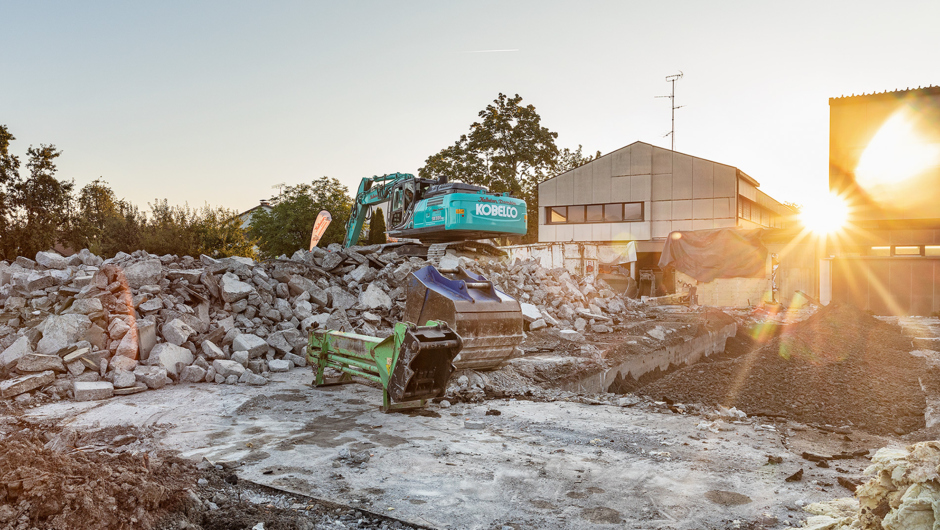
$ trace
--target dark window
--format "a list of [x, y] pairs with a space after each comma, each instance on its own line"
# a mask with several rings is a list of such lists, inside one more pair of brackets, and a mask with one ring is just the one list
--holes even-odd
[[618, 222], [623, 220], [623, 204], [619, 203], [609, 204], [604, 205], [604, 221], [611, 222]]
[[624, 206], [624, 212], [623, 221], [640, 221], [644, 220], [643, 209], [643, 203], [625, 203]]
[[742, 217], [747, 220], [751, 220], [751, 206], [749, 202], [745, 200], [742, 200], [743, 206], [743, 213]]
[[600, 222], [604, 221], [603, 205], [590, 205], [586, 207], [586, 222]]
[[560, 207], [550, 207], [546, 210], [548, 210], [549, 220], [549, 224], [562, 224], [567, 222], [567, 207], [562, 206]]
[[569, 208], [569, 212], [568, 223], [585, 223], [585, 215], [584, 206], [570, 206]]

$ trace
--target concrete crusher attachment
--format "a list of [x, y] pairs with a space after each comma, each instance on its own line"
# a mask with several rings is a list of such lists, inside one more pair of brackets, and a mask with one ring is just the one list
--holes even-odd
[[524, 340], [522, 310], [518, 301], [495, 288], [492, 282], [483, 277], [461, 268], [447, 273], [451, 277], [446, 277], [434, 267], [429, 265], [410, 274], [407, 279], [407, 296], [403, 319], [411, 322], [446, 321], [463, 339], [463, 348], [454, 363], [458, 369], [493, 369], [506, 360], [514, 356], [517, 348]]
[[[314, 386], [324, 386], [352, 381], [352, 376], [357, 376], [383, 385], [383, 411], [426, 406], [427, 399], [444, 396], [451, 375], [454, 370], [453, 359], [461, 352], [462, 338], [445, 323], [432, 321], [423, 326], [418, 326], [405, 322], [396, 324], [392, 335], [384, 339], [357, 334], [332, 330], [316, 330], [311, 333], [307, 350], [307, 359], [316, 371]], [[330, 367], [342, 372], [341, 380], [328, 382], [324, 378], [324, 369]]]

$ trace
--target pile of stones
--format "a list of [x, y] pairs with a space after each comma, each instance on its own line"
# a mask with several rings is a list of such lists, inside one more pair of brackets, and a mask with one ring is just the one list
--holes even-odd
[[[39, 252], [33, 260], [23, 257], [0, 265], [0, 397], [26, 402], [38, 398], [87, 400], [139, 392], [178, 382], [265, 385], [271, 374], [306, 365], [305, 348], [310, 330], [325, 328], [385, 337], [403, 316], [407, 275], [429, 264], [425, 259], [398, 255], [394, 250], [377, 246], [345, 248], [334, 245], [262, 262], [240, 257], [229, 258], [158, 256], [139, 251], [104, 260], [85, 250], [66, 258], [54, 252]], [[496, 259], [470, 259], [448, 255], [440, 261], [440, 269], [462, 267], [488, 277], [500, 289], [521, 301], [530, 331], [552, 326], [575, 336], [586, 330], [601, 333], [637, 313], [635, 303], [589, 277], [577, 279], [563, 269], [548, 270], [531, 261], [508, 264]]]

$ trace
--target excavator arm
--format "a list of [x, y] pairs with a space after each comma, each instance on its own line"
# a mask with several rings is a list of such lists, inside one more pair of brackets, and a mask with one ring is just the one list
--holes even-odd
[[405, 173], [394, 173], [381, 176], [376, 176], [368, 178], [363, 178], [359, 186], [349, 219], [346, 226], [346, 232], [343, 247], [347, 248], [358, 243], [367, 212], [371, 206], [387, 201], [395, 183], [404, 180], [415, 179], [414, 175]]

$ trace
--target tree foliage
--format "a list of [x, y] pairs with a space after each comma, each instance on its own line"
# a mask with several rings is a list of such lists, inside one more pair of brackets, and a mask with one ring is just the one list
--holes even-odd
[[283, 254], [289, 256], [297, 250], [308, 248], [312, 229], [317, 216], [321, 210], [327, 210], [332, 215], [332, 221], [320, 241], [319, 246], [343, 242], [345, 231], [345, 224], [349, 217], [353, 201], [347, 188], [334, 178], [323, 177], [310, 183], [284, 187], [280, 195], [274, 199], [271, 211], [261, 210], [253, 216], [249, 233], [251, 237], [257, 240], [257, 245], [263, 257], [272, 258]]
[[387, 238], [386, 231], [387, 229], [383, 210], [380, 208], [376, 208], [373, 214], [369, 227], [369, 233], [368, 244], [382, 244], [387, 243]]
[[513, 98], [500, 93], [494, 101], [478, 114], [480, 120], [470, 125], [470, 132], [461, 136], [454, 144], [427, 158], [419, 173], [422, 178], [437, 178], [445, 174], [450, 179], [483, 186], [496, 193], [507, 192], [526, 201], [528, 216], [527, 242], [537, 241], [538, 211], [538, 184], [552, 176], [592, 160], [591, 156], [583, 156], [581, 145], [575, 150], [559, 150], [555, 143], [556, 133], [541, 125], [541, 119], [533, 105], [522, 105], [523, 98], [517, 94]]

